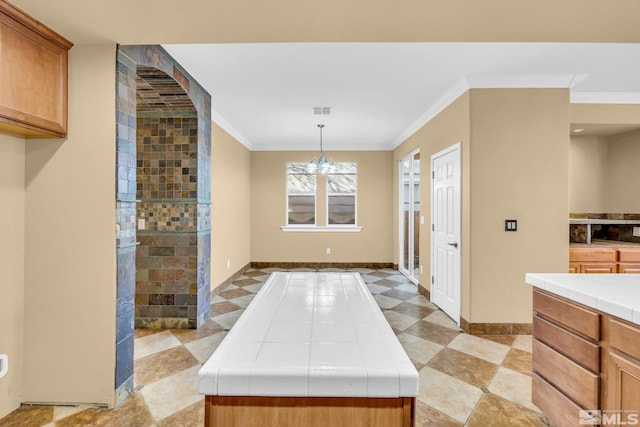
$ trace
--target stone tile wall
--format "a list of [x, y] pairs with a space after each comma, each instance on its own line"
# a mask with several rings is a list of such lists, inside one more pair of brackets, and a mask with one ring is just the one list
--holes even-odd
[[136, 224], [136, 143], [135, 139], [136, 129], [136, 63], [118, 50], [116, 66], [116, 139], [117, 155], [116, 202], [117, 289], [116, 312], [117, 327], [116, 334], [116, 364], [115, 381], [116, 405], [121, 404], [133, 390], [134, 320]]
[[[117, 405], [121, 404], [133, 390], [133, 335], [135, 320], [135, 302], [138, 298], [147, 315], [160, 313], [161, 317], [144, 317], [160, 319], [167, 315], [166, 327], [198, 327], [209, 317], [210, 214], [211, 96], [159, 45], [147, 46], [118, 46], [116, 64], [117, 175], [116, 179], [117, 245], [117, 326], [115, 392]], [[138, 125], [137, 93], [140, 76], [151, 78], [161, 77], [161, 90], [154, 91], [153, 84], [146, 85], [145, 89], [150, 98], [143, 102], [147, 108], [144, 115], [154, 108], [154, 97], [158, 94], [162, 104], [177, 106], [192, 104], [195, 110], [185, 113], [181, 108], [168, 113], [156, 114], [156, 118], [167, 118], [164, 138], [169, 138], [169, 119], [173, 119], [173, 134], [175, 139], [177, 119], [180, 118], [180, 174], [175, 173], [175, 146], [172, 160], [167, 149], [165, 161], [174, 160], [173, 180], [180, 176], [179, 189], [174, 185], [162, 188], [158, 177], [157, 190], [151, 185], [141, 190], [158, 191], [157, 199], [152, 192], [145, 203], [158, 203], [154, 220], [144, 219], [156, 230], [137, 231], [137, 170], [138, 166], [136, 132]], [[136, 296], [136, 265], [137, 251], [145, 258], [142, 264], [147, 263], [140, 280], [149, 292]], [[188, 160], [188, 182], [183, 182], [183, 160]], [[183, 92], [183, 97], [162, 96], [167, 87], [174, 93]], [[165, 191], [164, 196], [172, 199], [178, 190], [181, 196], [180, 200], [162, 200], [160, 191]], [[183, 125], [185, 117], [189, 125], [185, 134]], [[136, 239], [146, 244], [136, 248]], [[188, 147], [184, 158], [182, 148], [186, 143]], [[169, 184], [169, 174], [165, 174], [165, 184]], [[160, 126], [158, 126], [158, 145], [160, 145]], [[157, 260], [151, 262], [151, 253]], [[173, 307], [168, 304], [173, 299]], [[170, 243], [178, 246], [165, 246]]]
[[138, 238], [140, 242], [136, 252], [136, 263], [137, 269], [136, 284], [135, 327], [156, 328], [197, 328], [197, 301], [198, 281], [197, 275], [198, 253], [198, 239], [196, 233], [157, 233], [138, 231]]
[[[593, 239], [599, 239], [635, 243], [640, 243], [640, 237], [633, 236], [633, 232], [634, 224], [609, 224], [605, 225], [596, 223], [591, 225], [591, 234]], [[601, 219], [610, 220], [624, 220], [622, 221], [632, 220], [636, 221], [640, 220], [640, 214], [634, 213], [569, 213], [569, 219], [590, 219], [597, 220]], [[583, 224], [570, 224], [569, 228], [570, 234], [570, 243], [587, 243], [587, 225]]]
[[137, 193], [139, 199], [197, 199], [198, 175], [198, 150], [197, 145], [198, 119], [194, 110], [191, 117], [157, 117], [165, 114], [159, 113], [138, 113], [137, 120]]

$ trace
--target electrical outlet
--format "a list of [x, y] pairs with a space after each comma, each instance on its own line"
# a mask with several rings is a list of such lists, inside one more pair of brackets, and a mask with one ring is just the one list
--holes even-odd
[[513, 232], [517, 231], [517, 220], [513, 219], [505, 219], [505, 231], [509, 232]]
[[144, 218], [139, 218], [137, 222], [138, 222], [138, 229], [141, 230], [145, 230], [146, 224], [146, 222]]
[[331, 254], [331, 250], [330, 248], [326, 248], [326, 254], [329, 255]]
[[9, 367], [8, 359], [8, 355], [6, 354], [0, 354], [0, 378], [2, 378], [7, 374]]
[[640, 237], [640, 227], [638, 227], [634, 226], [633, 228], [632, 235], [635, 237]]

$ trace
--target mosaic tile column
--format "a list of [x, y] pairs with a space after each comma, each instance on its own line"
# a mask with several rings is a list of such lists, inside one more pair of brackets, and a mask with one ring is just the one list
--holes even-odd
[[[115, 390], [117, 406], [133, 391], [133, 340], [136, 306], [136, 299], [145, 299], [136, 292], [136, 258], [146, 257], [137, 268], [142, 272], [139, 281], [155, 278], [163, 279], [160, 290], [166, 292], [146, 293], [146, 306], [160, 306], [160, 314], [187, 320], [181, 323], [182, 327], [198, 328], [209, 316], [210, 294], [210, 213], [211, 97], [161, 46], [119, 46], [117, 52], [116, 110], [117, 118], [117, 197], [116, 201], [117, 221], [117, 324]], [[136, 146], [138, 85], [141, 81], [139, 74], [141, 70], [160, 70], [189, 98], [187, 103], [196, 109], [188, 113], [187, 117], [173, 113], [170, 117], [194, 120], [194, 127], [189, 127], [189, 137], [196, 136], [195, 148], [189, 140], [189, 152], [195, 153], [195, 174], [188, 170], [188, 196], [179, 200], [162, 200], [159, 193], [157, 199], [144, 202], [153, 204], [154, 220], [160, 225], [165, 214], [164, 227], [173, 227], [169, 236], [159, 234], [167, 230], [150, 230], [146, 226], [144, 232], [136, 233], [137, 215], [143, 204], [136, 200], [138, 190], [136, 180], [138, 163]], [[189, 288], [179, 284], [184, 278]], [[165, 192], [169, 183], [165, 180]], [[169, 322], [163, 326], [175, 326]], [[180, 166], [181, 183], [183, 171]], [[157, 188], [161, 188], [158, 177]]]

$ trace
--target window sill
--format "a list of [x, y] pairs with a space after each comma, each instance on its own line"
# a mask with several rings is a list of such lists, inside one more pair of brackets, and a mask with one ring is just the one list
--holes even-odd
[[362, 227], [356, 226], [310, 226], [306, 225], [302, 226], [292, 225], [285, 226], [280, 227], [283, 232], [348, 232], [353, 233], [362, 231]]

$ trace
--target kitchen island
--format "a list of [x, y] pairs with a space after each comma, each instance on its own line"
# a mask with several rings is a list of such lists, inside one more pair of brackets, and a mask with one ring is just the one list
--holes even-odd
[[640, 422], [640, 274], [600, 274], [586, 275], [564, 274], [526, 274], [526, 282], [533, 286], [533, 356], [532, 401], [559, 426], [573, 426], [581, 424], [632, 425]]
[[415, 399], [418, 393], [418, 374], [366, 286], [358, 273], [320, 273], [274, 272], [199, 373], [198, 391], [205, 396], [205, 425], [244, 426], [250, 425], [277, 426], [353, 426], [408, 427], [414, 425]]

